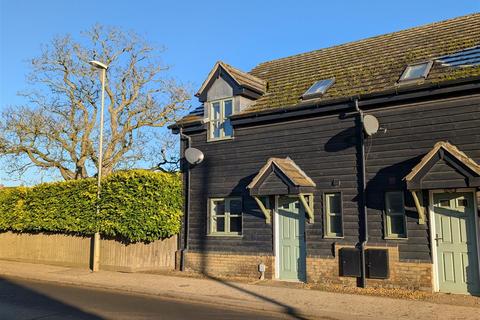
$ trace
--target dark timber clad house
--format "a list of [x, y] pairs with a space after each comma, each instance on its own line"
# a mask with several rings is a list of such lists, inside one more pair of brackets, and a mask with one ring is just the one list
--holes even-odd
[[195, 166], [184, 162], [186, 207], [180, 259], [182, 267], [214, 275], [258, 277], [262, 265], [266, 266], [265, 277], [284, 280], [392, 287], [474, 294], [480, 293], [479, 267], [480, 109], [480, 13], [262, 63], [249, 72], [243, 72], [221, 61], [216, 64], [197, 94], [202, 105], [171, 127], [182, 136], [182, 154], [188, 147], [203, 151], [204, 160]]

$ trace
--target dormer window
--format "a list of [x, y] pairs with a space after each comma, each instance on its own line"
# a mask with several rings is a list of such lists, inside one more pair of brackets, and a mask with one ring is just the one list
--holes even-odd
[[226, 99], [209, 102], [210, 106], [209, 136], [210, 140], [218, 140], [231, 138], [233, 135], [233, 128], [230, 122], [229, 118], [233, 112], [233, 99]]
[[249, 106], [266, 92], [267, 85], [266, 81], [250, 74], [237, 69], [225, 63], [219, 61], [215, 65], [204, 82], [199, 90], [195, 95], [204, 106], [204, 121], [207, 125], [207, 141], [227, 140], [233, 138], [233, 129], [230, 118], [234, 113], [238, 113]]

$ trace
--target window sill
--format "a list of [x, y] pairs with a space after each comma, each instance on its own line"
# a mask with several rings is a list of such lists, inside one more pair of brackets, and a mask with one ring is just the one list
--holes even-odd
[[232, 137], [220, 138], [209, 138], [208, 137], [207, 142], [217, 142], [228, 141], [233, 140], [233, 135]]
[[408, 237], [384, 237], [384, 240], [408, 240]]
[[218, 238], [243, 238], [243, 235], [241, 234], [207, 234], [207, 237]]
[[327, 239], [344, 239], [344, 236], [334, 236], [326, 235], [322, 238]]
[[207, 139], [207, 143], [222, 142], [224, 142], [234, 140], [234, 139], [233, 135], [232, 137], [218, 138], [209, 138]]

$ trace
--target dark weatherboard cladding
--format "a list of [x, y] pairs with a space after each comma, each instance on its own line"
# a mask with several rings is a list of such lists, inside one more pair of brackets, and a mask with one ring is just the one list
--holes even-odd
[[[343, 115], [333, 114], [306, 119], [301, 119], [236, 128], [234, 141], [207, 143], [204, 131], [192, 134], [192, 145], [204, 152], [206, 160], [192, 170], [191, 193], [190, 250], [206, 250], [272, 253], [272, 231], [254, 200], [248, 194], [247, 186], [270, 157], [291, 157], [315, 183], [315, 223], [306, 227], [308, 255], [329, 256], [333, 254], [333, 243], [358, 243], [359, 223], [357, 199], [359, 178], [357, 172], [358, 142], [355, 133], [356, 115], [352, 112]], [[425, 102], [371, 109], [365, 112], [376, 116], [386, 132], [381, 132], [366, 140], [367, 194], [370, 242], [378, 244], [392, 243], [399, 246], [401, 259], [415, 259], [430, 261], [430, 254], [427, 224], [419, 225], [413, 199], [406, 193], [408, 240], [384, 240], [384, 191], [389, 190], [405, 190], [405, 183], [403, 179], [425, 154], [440, 140], [449, 141], [480, 163], [480, 95], [469, 95], [465, 97], [448, 98]], [[209, 197], [226, 197], [232, 195], [244, 198], [243, 238], [207, 237], [207, 203]], [[343, 202], [344, 239], [324, 239], [323, 234], [323, 193], [341, 190]], [[452, 174], [449, 166], [438, 166], [431, 175]], [[338, 188], [331, 185], [338, 182]]]
[[[368, 181], [367, 188], [369, 215], [369, 227], [370, 241], [383, 242], [383, 212], [385, 207], [383, 193], [387, 190], [406, 190], [405, 183], [403, 179], [425, 154], [430, 151], [437, 141], [448, 141], [467, 154], [478, 163], [480, 162], [480, 94], [475, 94], [462, 97], [448, 98], [420, 103], [410, 103], [393, 108], [375, 109], [368, 113], [375, 115], [386, 130], [374, 136], [366, 142], [368, 152], [367, 157], [367, 167]], [[408, 240], [398, 240], [400, 257], [404, 259], [411, 259], [430, 260], [429, 238], [427, 231], [428, 223], [422, 225], [418, 223], [417, 213], [411, 196], [406, 192], [407, 222], [407, 232]], [[428, 178], [450, 180], [459, 173], [452, 172], [451, 166], [444, 166], [439, 163], [430, 173]], [[424, 203], [428, 203], [428, 192], [423, 192]]]
[[[259, 270], [265, 270], [267, 277], [281, 280], [294, 269], [300, 272], [296, 278], [306, 281], [340, 282], [344, 284], [364, 286], [371, 281], [380, 286], [401, 287], [450, 292], [472, 293], [480, 284], [447, 279], [442, 273], [461, 274], [459, 267], [441, 268], [452, 257], [463, 254], [463, 259], [476, 259], [477, 252], [458, 241], [456, 245], [462, 252], [452, 252], [438, 234], [444, 232], [445, 212], [460, 212], [454, 223], [478, 222], [478, 213], [473, 208], [478, 204], [480, 180], [480, 68], [477, 59], [480, 44], [480, 13], [260, 64], [248, 74], [218, 61], [197, 95], [203, 104], [171, 127], [182, 138], [182, 151], [192, 147], [202, 151], [205, 159], [200, 164], [190, 165], [184, 161], [186, 206], [181, 255], [182, 266], [203, 272], [233, 276], [257, 277]], [[335, 79], [325, 91], [313, 97], [302, 96], [309, 87], [323, 79]], [[406, 69], [426, 64], [421, 77], [410, 80], [400, 80]], [[345, 267], [359, 265], [359, 279], [344, 277]], [[378, 120], [379, 128], [364, 130], [363, 118]], [[291, 246], [287, 247], [288, 228], [300, 234]], [[478, 237], [478, 225], [460, 238]], [[234, 128], [223, 135], [214, 135], [215, 129], [223, 127]], [[301, 264], [287, 270], [294, 260]], [[280, 206], [287, 202], [289, 211]], [[480, 273], [471, 273], [477, 280]]]
[[[356, 116], [351, 113], [340, 120], [338, 115], [268, 124], [260, 126], [236, 128], [234, 141], [207, 143], [204, 131], [192, 135], [192, 145], [204, 152], [206, 160], [191, 171], [191, 193], [190, 250], [216, 250], [221, 251], [273, 253], [272, 226], [265, 223], [265, 219], [253, 198], [251, 198], [246, 187], [270, 157], [290, 157], [316, 183], [315, 200], [315, 223], [306, 227], [308, 245], [308, 254], [327, 256], [332, 256], [332, 241], [323, 239], [321, 203], [323, 191], [339, 190], [331, 185], [334, 179], [340, 179], [342, 188], [344, 202], [344, 218], [345, 238], [339, 242], [357, 243], [358, 239], [358, 218], [356, 196], [357, 192], [356, 139], [353, 133]], [[226, 197], [231, 195], [244, 196], [243, 238], [223, 238], [207, 236], [207, 197]], [[349, 139], [344, 139], [345, 135], [350, 135]]]

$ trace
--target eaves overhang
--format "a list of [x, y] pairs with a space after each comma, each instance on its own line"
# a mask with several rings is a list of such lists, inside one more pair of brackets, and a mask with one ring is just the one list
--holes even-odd
[[363, 94], [326, 100], [318, 99], [307, 101], [291, 106], [287, 106], [270, 110], [263, 110], [255, 112], [246, 112], [231, 116], [232, 125], [236, 126], [266, 121], [279, 120], [285, 118], [304, 116], [320, 113], [328, 113], [344, 111], [355, 108], [353, 101], [358, 100], [359, 107], [372, 108], [379, 107], [384, 105], [411, 100], [431, 97], [439, 95], [465, 91], [480, 90], [480, 76], [475, 76], [466, 78], [446, 81], [435, 83], [426, 83], [414, 86], [394, 86], [389, 89], [373, 93]]
[[[231, 122], [234, 127], [244, 125], [273, 121], [280, 121], [284, 119], [329, 113], [344, 112], [355, 109], [353, 101], [358, 100], [359, 107], [368, 108], [375, 108], [390, 104], [395, 103], [418, 99], [423, 99], [440, 95], [464, 92], [478, 92], [480, 89], [480, 76], [465, 78], [434, 83], [425, 83], [421, 85], [413, 86], [395, 87], [379, 92], [325, 100], [319, 99], [315, 99], [294, 105], [277, 108], [270, 110], [264, 110], [253, 112], [245, 112], [231, 116]], [[172, 129], [195, 127], [199, 130], [205, 129], [202, 120], [183, 123], [175, 123], [168, 128]]]

